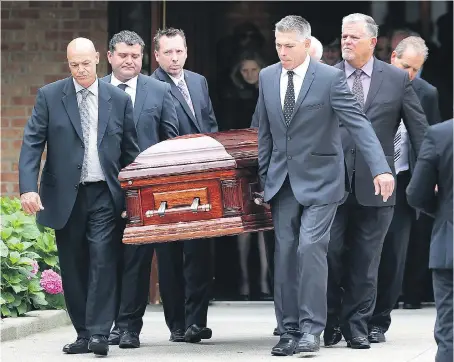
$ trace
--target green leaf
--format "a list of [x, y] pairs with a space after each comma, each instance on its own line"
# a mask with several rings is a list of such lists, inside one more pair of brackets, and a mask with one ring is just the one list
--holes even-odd
[[1, 257], [5, 257], [5, 258], [7, 257], [9, 252], [8, 248], [4, 242], [2, 241], [4, 240], [0, 240], [0, 253]]
[[3, 240], [7, 240], [11, 235], [12, 234], [14, 229], [11, 227], [5, 227], [7, 228], [2, 228], [1, 233], [1, 237]]
[[22, 297], [17, 297], [14, 302], [10, 304], [10, 307], [18, 307], [21, 303], [22, 301]]
[[25, 314], [28, 310], [27, 304], [26, 303], [22, 301], [22, 303], [16, 308], [19, 315], [21, 315]]
[[32, 279], [28, 285], [28, 289], [30, 293], [36, 293], [41, 291], [42, 289], [40, 285], [40, 283], [38, 279]]
[[6, 300], [1, 296], [0, 297], [0, 305], [6, 304]]
[[10, 310], [4, 305], [2, 305], [1, 308], [1, 312], [2, 316], [8, 317], [11, 316]]
[[29, 287], [18, 284], [13, 284], [12, 286], [11, 284], [11, 288], [15, 291], [14, 292], [17, 294], [28, 289], [28, 288]]
[[17, 264], [22, 265], [27, 265], [32, 266], [34, 261], [33, 259], [26, 257], [20, 257], [20, 258], [17, 263]]
[[35, 223], [31, 224], [27, 224], [25, 225], [21, 234], [23, 238], [29, 240], [33, 240], [37, 239], [40, 235], [41, 234]]
[[20, 254], [16, 251], [9, 253], [9, 259], [13, 265], [17, 263], [20, 259]]
[[58, 262], [58, 257], [56, 256], [45, 256], [43, 260], [46, 264], [52, 267], [56, 265]]
[[31, 296], [31, 298], [35, 306], [37, 307], [41, 305], [48, 305], [48, 303], [45, 298], [45, 294], [42, 292], [38, 292]]
[[2, 296], [6, 302], [6, 303], [10, 303], [14, 302], [15, 298], [14, 295], [8, 292], [4, 292], [3, 291]]

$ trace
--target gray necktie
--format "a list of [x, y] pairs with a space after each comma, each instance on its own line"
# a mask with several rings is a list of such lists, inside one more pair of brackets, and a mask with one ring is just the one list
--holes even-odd
[[402, 122], [400, 122], [399, 126], [394, 139], [394, 160], [395, 164], [400, 158], [401, 154], [402, 132]]
[[180, 81], [179, 81], [177, 86], [183, 96], [191, 111], [195, 118], [195, 114], [194, 110], [193, 105], [189, 96], [189, 92], [187, 87], [186, 84], [182, 78]]
[[286, 92], [284, 100], [284, 103], [283, 112], [286, 125], [289, 126], [294, 109], [295, 105], [295, 96], [293, 78], [294, 73], [293, 71], [289, 71], [287, 72], [288, 78], [288, 83]]
[[78, 92], [82, 95], [82, 99], [79, 105], [79, 109], [82, 129], [83, 133], [84, 145], [85, 146], [84, 151], [84, 156], [81, 175], [81, 182], [87, 179], [88, 173], [88, 156], [89, 146], [90, 124], [90, 118], [88, 106], [88, 101], [87, 99], [89, 94], [89, 90], [84, 88]]
[[352, 92], [356, 99], [360, 104], [363, 109], [364, 107], [364, 93], [362, 84], [361, 79], [360, 79], [363, 72], [361, 69], [356, 69], [354, 73], [355, 76], [352, 88]]
[[121, 83], [123, 84], [118, 84], [117, 87], [124, 91], [125, 91], [125, 90], [127, 86], [127, 84]]

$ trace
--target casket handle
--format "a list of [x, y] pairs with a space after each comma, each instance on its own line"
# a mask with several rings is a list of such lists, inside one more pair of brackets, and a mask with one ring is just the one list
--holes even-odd
[[190, 211], [194, 213], [202, 212], [206, 212], [211, 210], [211, 204], [200, 204], [200, 198], [197, 197], [193, 199], [192, 205], [188, 206], [167, 209], [167, 202], [165, 201], [161, 202], [158, 211], [151, 210], [147, 210], [144, 215], [148, 218], [152, 217], [156, 214], [163, 218], [166, 214], [170, 214]]
[[160, 207], [159, 207], [157, 212], [160, 217], [164, 217], [165, 216], [165, 212], [167, 204], [166, 200], [165, 202], [164, 200], [162, 203], [161, 201]]
[[196, 197], [193, 201], [191, 205], [191, 211], [195, 213], [199, 212], [198, 211], [199, 203], [200, 199]]

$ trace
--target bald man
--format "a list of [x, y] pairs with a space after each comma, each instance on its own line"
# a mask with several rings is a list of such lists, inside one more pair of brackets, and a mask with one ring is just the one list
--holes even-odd
[[[25, 128], [19, 163], [19, 183], [22, 208], [28, 214], [36, 214], [38, 224], [55, 229], [66, 306], [77, 335], [76, 341], [63, 347], [63, 352], [70, 354], [93, 353], [106, 356], [108, 352], [107, 338], [115, 317], [116, 285], [118, 252], [121, 241], [119, 231], [122, 225], [121, 213], [124, 209], [124, 196], [117, 178], [120, 170], [132, 162], [139, 152], [134, 122], [131, 98], [122, 90], [105, 82], [99, 82], [96, 73], [99, 55], [90, 39], [78, 38], [68, 44], [67, 57], [71, 76], [44, 86], [38, 90], [34, 108]], [[41, 158], [47, 145], [46, 161], [42, 171], [39, 190], [37, 184]]]
[[323, 55], [323, 46], [321, 42], [316, 38], [313, 36], [311, 36], [311, 44], [309, 50], [309, 55], [313, 58], [320, 62], [324, 62], [321, 59]]

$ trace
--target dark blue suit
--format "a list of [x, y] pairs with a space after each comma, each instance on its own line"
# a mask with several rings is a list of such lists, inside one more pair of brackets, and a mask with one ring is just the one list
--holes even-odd
[[[194, 323], [205, 328], [212, 279], [210, 243], [210, 239], [202, 239], [160, 244], [157, 248], [160, 288], [166, 322], [170, 331], [185, 330]], [[168, 75], [159, 67], [151, 76], [170, 85], [179, 123], [180, 135], [199, 133], [217, 132], [218, 128], [208, 91], [207, 81], [204, 77], [196, 73], [184, 70], [185, 81], [189, 91], [195, 114], [194, 116], [179, 89]]]
[[[115, 328], [124, 331], [134, 332], [140, 334], [143, 324], [143, 318], [148, 300], [151, 265], [154, 249], [154, 244], [148, 245], [123, 245], [121, 258], [120, 279], [119, 308], [115, 323]], [[134, 107], [134, 121], [137, 131], [140, 150], [143, 151], [161, 141], [178, 136], [179, 132], [179, 126], [174, 104], [170, 92], [170, 86], [145, 75], [139, 74], [138, 76]], [[111, 74], [101, 79], [106, 82], [111, 83]]]
[[42, 173], [39, 191], [44, 209], [38, 213], [37, 220], [40, 224], [56, 229], [56, 238], [62, 275], [65, 299], [70, 317], [79, 337], [87, 338], [95, 334], [108, 335], [115, 316], [116, 271], [119, 245], [118, 228], [121, 213], [124, 209], [124, 195], [118, 180], [119, 171], [133, 161], [139, 152], [136, 132], [133, 121], [131, 100], [124, 92], [117, 88], [100, 81], [98, 87], [98, 129], [97, 146], [100, 164], [106, 181], [84, 185], [80, 184], [81, 172], [84, 156], [84, 144], [79, 111], [73, 78], [70, 77], [47, 85], [39, 89], [32, 114], [25, 128], [19, 163], [19, 180], [21, 193], [36, 191], [41, 158], [45, 146], [47, 145], [46, 161]]

